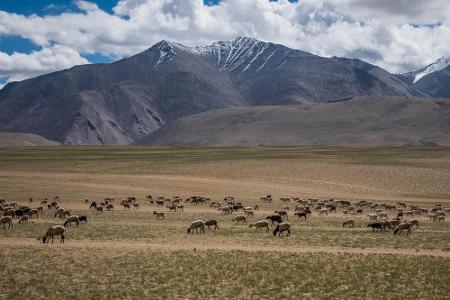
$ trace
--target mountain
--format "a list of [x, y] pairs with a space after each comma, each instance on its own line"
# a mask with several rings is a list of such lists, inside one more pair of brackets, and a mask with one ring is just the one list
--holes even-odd
[[170, 123], [135, 143], [141, 145], [176, 146], [240, 146], [301, 145], [322, 144], [372, 146], [397, 145], [441, 145], [450, 146], [450, 100], [431, 100], [427, 98], [389, 97], [358, 97], [353, 99], [331, 103], [305, 103], [301, 105], [267, 106], [220, 109], [182, 118]]
[[23, 146], [57, 146], [62, 144], [57, 142], [51, 141], [40, 136], [34, 134], [22, 133], [12, 133], [0, 132], [0, 147]]
[[187, 47], [173, 42], [163, 41], [136, 55], [113, 63], [76, 66], [69, 69], [6, 85], [0, 92], [0, 130], [11, 132], [31, 132], [65, 144], [127, 144], [143, 137], [176, 119], [214, 109], [266, 105], [297, 104], [307, 101], [330, 102], [358, 96], [419, 96], [424, 94], [402, 80], [382, 69], [359, 60], [340, 58], [325, 58], [277, 44], [242, 37], [232, 41], [220, 41], [204, 47]]
[[435, 97], [450, 98], [450, 58], [443, 57], [437, 60], [431, 64], [419, 70], [402, 74], [399, 76], [406, 82], [410, 84], [415, 88], [425, 94]]

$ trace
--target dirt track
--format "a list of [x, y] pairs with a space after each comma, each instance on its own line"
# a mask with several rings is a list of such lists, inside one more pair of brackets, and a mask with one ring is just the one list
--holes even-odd
[[423, 251], [418, 251], [414, 249], [372, 248], [355, 248], [306, 246], [298, 247], [284, 247], [248, 246], [237, 244], [232, 245], [196, 244], [175, 244], [163, 244], [143, 242], [119, 241], [112, 242], [108, 241], [78, 240], [72, 240], [62, 245], [57, 241], [53, 244], [42, 244], [39, 240], [21, 238], [17, 239], [5, 238], [0, 241], [0, 246], [5, 247], [43, 247], [63, 249], [91, 248], [96, 249], [100, 248], [121, 251], [205, 251], [209, 250], [224, 251], [268, 252], [299, 253], [339, 253], [360, 254], [364, 255], [373, 254], [386, 254], [412, 256], [429, 256], [450, 258], [450, 251], [430, 250]]

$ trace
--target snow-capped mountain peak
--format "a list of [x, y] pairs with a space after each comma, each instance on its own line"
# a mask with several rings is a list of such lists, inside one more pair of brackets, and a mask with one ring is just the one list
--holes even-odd
[[428, 75], [442, 70], [450, 66], [450, 58], [442, 57], [426, 67], [421, 70], [420, 70], [415, 74], [414, 83], [418, 82], [419, 80]]

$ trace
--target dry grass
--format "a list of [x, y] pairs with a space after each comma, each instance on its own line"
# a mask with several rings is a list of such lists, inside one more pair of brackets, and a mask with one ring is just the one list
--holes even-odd
[[[291, 238], [277, 238], [231, 222], [232, 216], [222, 216], [207, 206], [187, 205], [184, 213], [166, 213], [166, 220], [156, 220], [152, 214], [153, 210], [165, 210], [150, 205], [143, 200], [147, 194], [186, 197], [194, 194], [208, 196], [213, 200], [220, 200], [228, 194], [247, 205], [261, 205], [256, 220], [283, 206], [278, 200], [269, 205], [259, 203], [260, 196], [270, 193], [276, 198], [285, 196], [312, 197], [390, 202], [404, 201], [429, 208], [437, 202], [450, 207], [450, 148], [374, 148], [362, 149], [338, 147], [226, 148], [182, 148], [174, 149], [118, 147], [62, 147], [58, 148], [0, 148], [0, 196], [26, 204], [29, 197], [35, 198], [34, 206], [38, 205], [40, 197], [60, 195], [60, 206], [72, 209], [73, 214], [87, 214], [90, 223], [68, 229], [66, 245], [43, 246], [36, 240], [50, 225], [64, 223], [47, 210], [39, 218], [10, 230], [0, 229], [0, 277], [0, 296], [13, 298], [20, 289], [20, 295], [36, 298], [140, 298], [147, 297], [196, 299], [201, 298], [325, 298], [375, 299], [398, 298], [445, 299], [449, 293], [447, 272], [450, 262], [450, 225], [449, 221], [437, 223], [420, 218], [421, 227], [410, 236], [394, 236], [391, 232], [373, 233], [367, 228], [368, 219], [356, 216], [356, 228], [342, 228], [343, 214], [320, 217], [316, 214], [306, 221], [297, 221], [290, 212], [293, 230]], [[142, 208], [136, 211], [123, 211], [116, 202], [115, 212], [97, 215], [84, 204], [84, 198], [99, 200], [109, 197], [137, 196]], [[186, 235], [186, 227], [193, 219], [216, 218], [221, 230], [208, 232], [204, 235]], [[43, 268], [45, 272], [36, 277], [36, 271]]]
[[108, 252], [92, 249], [80, 249], [75, 253], [58, 249], [34, 248], [17, 249], [7, 248], [2, 250], [0, 261], [1, 290], [3, 295], [19, 295], [23, 298], [43, 298], [48, 299], [73, 298], [105, 299], [116, 298], [201, 299], [221, 299], [270, 298], [293, 299], [303, 298], [310, 299], [408, 299], [412, 298], [425, 299], [445, 299], [450, 291], [447, 278], [438, 274], [445, 274], [450, 267], [450, 260], [441, 258], [425, 257], [418, 261], [415, 257], [384, 255], [365, 256], [354, 254], [293, 254], [277, 252], [269, 253], [257, 253], [237, 251], [182, 251], [169, 253], [138, 251], [122, 251]]

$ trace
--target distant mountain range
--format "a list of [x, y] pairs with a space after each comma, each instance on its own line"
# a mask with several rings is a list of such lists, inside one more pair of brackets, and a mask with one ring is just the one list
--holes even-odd
[[251, 107], [271, 105], [304, 105], [311, 102], [334, 102], [357, 97], [392, 97], [396, 96], [411, 97], [448, 97], [449, 68], [441, 61], [420, 71], [396, 75], [361, 60], [332, 57], [326, 58], [272, 43], [265, 42], [250, 38], [241, 37], [231, 41], [220, 41], [204, 47], [188, 47], [174, 42], [162, 41], [134, 56], [109, 64], [84, 65], [22, 81], [10, 83], [0, 90], [0, 131], [33, 133], [64, 144], [128, 144], [138, 141], [181, 118], [212, 110], [234, 107]]

